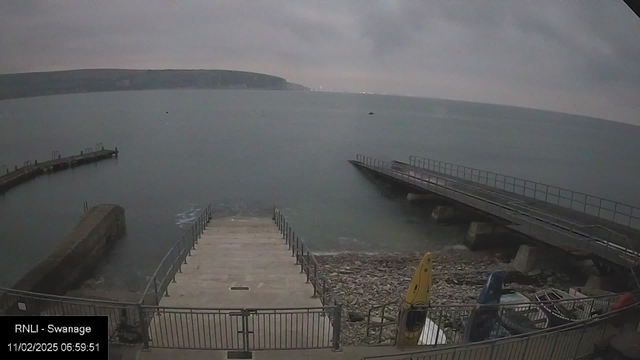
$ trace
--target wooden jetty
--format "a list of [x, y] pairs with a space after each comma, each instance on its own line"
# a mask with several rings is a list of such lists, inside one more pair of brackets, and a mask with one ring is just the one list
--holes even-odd
[[43, 162], [38, 162], [36, 159], [33, 164], [29, 161], [25, 162], [22, 167], [15, 166], [13, 172], [6, 168], [5, 173], [0, 176], [0, 195], [11, 188], [31, 179], [48, 172], [54, 172], [89, 163], [95, 162], [113, 157], [117, 157], [119, 152], [117, 147], [113, 150], [103, 149], [94, 151], [89, 148], [81, 151], [79, 155], [74, 155], [67, 157], [63, 157], [55, 152], [51, 155], [57, 156], [57, 158]]

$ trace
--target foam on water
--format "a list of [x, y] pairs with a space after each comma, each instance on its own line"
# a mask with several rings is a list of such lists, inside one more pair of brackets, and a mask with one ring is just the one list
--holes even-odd
[[196, 219], [199, 213], [202, 208], [190, 204], [184, 209], [179, 213], [175, 215], [176, 222], [175, 222], [178, 226], [182, 227], [190, 224]]

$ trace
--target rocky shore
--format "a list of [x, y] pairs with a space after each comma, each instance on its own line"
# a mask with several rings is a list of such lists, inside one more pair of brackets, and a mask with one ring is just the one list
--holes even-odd
[[[391, 320], [397, 315], [399, 302], [403, 299], [416, 267], [423, 255], [419, 253], [384, 253], [374, 254], [352, 253], [343, 253], [334, 255], [316, 255], [316, 259], [330, 281], [335, 292], [343, 300], [342, 335], [341, 343], [345, 345], [352, 345], [376, 342], [366, 335], [367, 323], [366, 318], [371, 308], [382, 304], [393, 303], [386, 308], [384, 316]], [[511, 267], [509, 256], [498, 252], [472, 252], [464, 250], [449, 250], [440, 252], [433, 252], [433, 271], [431, 301], [433, 305], [474, 304], [490, 271], [500, 270], [506, 273], [505, 286], [515, 288], [526, 295], [546, 287], [566, 288], [584, 284], [584, 279], [560, 271], [535, 269], [528, 275], [520, 274]], [[390, 342], [394, 335], [392, 326], [382, 329], [382, 342]], [[382, 314], [375, 312], [374, 321], [380, 322]]]

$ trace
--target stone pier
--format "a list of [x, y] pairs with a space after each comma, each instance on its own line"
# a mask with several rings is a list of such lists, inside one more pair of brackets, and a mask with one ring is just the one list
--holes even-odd
[[407, 200], [410, 202], [431, 201], [438, 200], [442, 199], [441, 198], [441, 197], [435, 194], [431, 193], [408, 193], [407, 196]]
[[468, 231], [465, 238], [464, 243], [470, 250], [477, 250], [499, 245], [501, 243], [508, 240], [510, 234], [509, 230], [505, 227], [486, 222], [474, 222], [476, 221], [470, 223]]
[[442, 223], [453, 222], [465, 220], [469, 215], [452, 206], [448, 206], [438, 205], [433, 209], [431, 217], [437, 221], [435, 222]]
[[548, 247], [538, 247], [524, 244], [520, 246], [516, 256], [512, 262], [512, 266], [518, 271], [524, 274], [528, 274], [535, 269], [553, 268], [566, 263], [568, 261], [567, 254], [561, 250]]

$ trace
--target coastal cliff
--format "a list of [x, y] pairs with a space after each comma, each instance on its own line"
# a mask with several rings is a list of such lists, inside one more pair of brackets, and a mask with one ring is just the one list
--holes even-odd
[[0, 100], [15, 98], [73, 93], [133, 90], [168, 89], [254, 89], [277, 90], [309, 90], [304, 86], [287, 82], [284, 78], [265, 74], [227, 70], [139, 70], [117, 69], [85, 69], [79, 70], [6, 74], [0, 75]]

